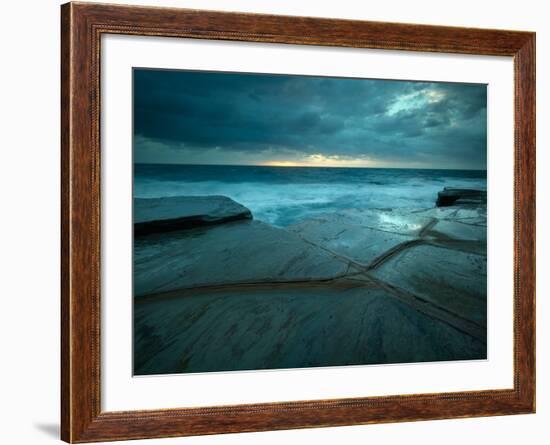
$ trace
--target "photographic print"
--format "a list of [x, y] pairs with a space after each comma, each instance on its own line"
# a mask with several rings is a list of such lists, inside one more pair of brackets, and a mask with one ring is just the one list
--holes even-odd
[[133, 375], [145, 375], [472, 360], [487, 358], [487, 89], [485, 84], [149, 69], [135, 68], [133, 72], [133, 292]]

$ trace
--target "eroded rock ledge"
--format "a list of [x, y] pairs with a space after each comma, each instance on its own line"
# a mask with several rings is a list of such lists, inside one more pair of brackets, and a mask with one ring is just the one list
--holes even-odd
[[486, 204], [487, 200], [487, 192], [483, 190], [469, 189], [462, 189], [445, 187], [443, 191], [439, 192], [436, 204], [438, 207], [442, 207], [456, 205], [479, 205]]
[[178, 197], [150, 198], [134, 198], [134, 236], [141, 236], [146, 235], [219, 224], [232, 221], [252, 219], [252, 214], [249, 209], [225, 196], [182, 196]]

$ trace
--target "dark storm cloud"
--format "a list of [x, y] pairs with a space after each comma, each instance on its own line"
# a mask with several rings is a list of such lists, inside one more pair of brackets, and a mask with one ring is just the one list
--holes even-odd
[[[447, 168], [486, 168], [486, 85], [352, 79], [176, 71], [134, 70], [134, 129], [136, 137], [143, 146], [161, 144], [179, 160], [177, 151], [213, 153], [212, 164], [218, 159], [235, 159], [235, 163], [251, 155], [257, 160], [268, 160], [278, 153], [292, 153], [295, 159], [315, 155], [345, 159], [368, 159], [391, 166], [408, 164]], [[138, 163], [142, 152], [135, 154]], [[149, 152], [148, 160], [155, 155]]]

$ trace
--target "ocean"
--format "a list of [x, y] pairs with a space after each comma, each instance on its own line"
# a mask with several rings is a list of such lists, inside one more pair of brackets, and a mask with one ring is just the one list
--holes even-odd
[[255, 219], [280, 227], [284, 227], [318, 214], [350, 208], [434, 208], [437, 192], [446, 187], [486, 189], [486, 171], [482, 170], [389, 169], [379, 168], [339, 168], [197, 165], [134, 164], [134, 197], [143, 198], [178, 196], [225, 195], [242, 204], [251, 210]]

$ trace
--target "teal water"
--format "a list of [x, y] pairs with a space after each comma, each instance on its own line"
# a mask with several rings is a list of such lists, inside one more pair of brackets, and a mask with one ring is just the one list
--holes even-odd
[[225, 195], [246, 206], [252, 211], [254, 218], [278, 226], [283, 227], [320, 213], [332, 212], [348, 208], [426, 208], [434, 206], [438, 191], [446, 187], [486, 189], [486, 171], [455, 170], [401, 169], [286, 167], [195, 165], [134, 164], [134, 197], [147, 197], [213, 195]]

